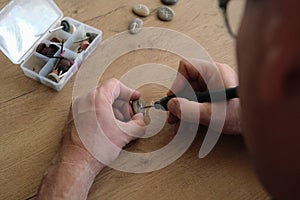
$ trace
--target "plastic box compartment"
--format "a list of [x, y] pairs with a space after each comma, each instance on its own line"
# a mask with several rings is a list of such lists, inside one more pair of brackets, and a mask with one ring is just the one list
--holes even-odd
[[[96, 48], [102, 39], [102, 31], [68, 17], [63, 18], [62, 12], [52, 0], [41, 1], [39, 0], [13, 0], [4, 8], [0, 11], [0, 49], [15, 64], [21, 64], [21, 68], [25, 75], [47, 86], [59, 91], [66, 85], [69, 80], [77, 71], [83, 62]], [[57, 38], [64, 41], [64, 57], [70, 59], [75, 62], [69, 69], [61, 80], [57, 83], [47, 78], [48, 74], [52, 72], [53, 68], [57, 62], [58, 58], [50, 58], [37, 52], [36, 49], [39, 44], [44, 43], [47, 47], [51, 44], [56, 45], [59, 50], [55, 53], [55, 57], [59, 57], [61, 45], [50, 42], [51, 38]], [[81, 43], [73, 43], [84, 38], [88, 32], [97, 34], [97, 36], [85, 51], [78, 52]], [[77, 29], [72, 33], [69, 33], [63, 30], [59, 30], [51, 33], [48, 31], [60, 26], [62, 20], [66, 20]], [[20, 43], [14, 44], [10, 43], [7, 39], [15, 39]], [[33, 28], [31, 29], [19, 30], [25, 25]], [[38, 16], [42, 16], [46, 13], [51, 17], [44, 18]], [[28, 7], [31, 7], [32, 12], [28, 12]], [[44, 25], [46, 21], [48, 24]]]

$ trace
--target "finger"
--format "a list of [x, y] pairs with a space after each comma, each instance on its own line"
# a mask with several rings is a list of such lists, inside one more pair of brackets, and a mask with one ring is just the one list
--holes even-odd
[[[208, 64], [201, 60], [193, 60], [191, 59], [192, 62], [185, 60], [181, 60], [179, 66], [178, 73], [176, 79], [173, 84], [167, 95], [173, 95], [174, 93], [178, 93], [184, 89], [189, 83], [193, 89], [196, 90], [202, 90], [202, 91], [206, 89], [206, 84], [202, 76], [206, 75], [207, 65]], [[196, 69], [195, 65], [196, 66], [198, 67]]]
[[[179, 66], [177, 76], [171, 88], [167, 94], [170, 95], [174, 95], [172, 94], [177, 93], [185, 88], [188, 83], [188, 81], [192, 80], [189, 75], [189, 68], [192, 72], [191, 72], [194, 76], [194, 71], [193, 69], [186, 60], [181, 60], [179, 64]], [[194, 77], [193, 75], [192, 77]]]
[[113, 109], [114, 108], [120, 111], [124, 118], [124, 120], [129, 121], [131, 118], [133, 112], [132, 110], [132, 106], [129, 104], [130, 103], [122, 100], [117, 99], [114, 103], [113, 105]]
[[125, 122], [120, 122], [119, 125], [120, 130], [127, 135], [134, 138], [138, 138], [142, 137], [145, 133], [145, 126], [144, 118], [143, 114], [139, 113], [133, 116], [131, 121], [124, 123]]
[[216, 65], [218, 68], [220, 72], [223, 76], [223, 81], [226, 88], [230, 87], [234, 87], [238, 86], [238, 77], [236, 72], [230, 66], [226, 64], [216, 63]]
[[199, 122], [204, 125], [208, 125], [210, 121], [211, 113], [211, 104], [209, 103], [200, 103], [181, 98], [173, 98], [175, 99], [171, 99], [168, 103], [168, 109], [170, 113], [171, 113], [182, 121], [193, 123], [199, 123]]
[[199, 124], [199, 118], [198, 103], [192, 102], [186, 99], [180, 98], [174, 98], [169, 101], [167, 106], [168, 106], [169, 113], [170, 112], [175, 116], [183, 121], [194, 122], [198, 122]]
[[99, 119], [108, 123], [115, 120], [115, 117], [112, 106], [117, 99], [121, 99], [128, 102], [132, 99], [139, 98], [140, 94], [139, 92], [133, 90], [128, 88], [119, 81], [116, 79], [111, 79], [107, 81], [103, 84], [103, 85], [97, 88], [95, 92], [95, 101], [96, 113]]
[[116, 109], [118, 108], [113, 108], [114, 114], [116, 119], [120, 120], [121, 121], [125, 121], [125, 119], [123, 115], [120, 110]]
[[103, 93], [107, 96], [107, 100], [112, 104], [117, 99], [123, 100], [128, 102], [131, 100], [135, 100], [139, 98], [140, 97], [140, 93], [137, 91], [129, 88], [122, 83], [116, 79], [111, 79], [107, 81], [99, 88], [101, 88]]
[[169, 113], [169, 118], [168, 116], [167, 122], [170, 124], [174, 124], [179, 121], [179, 118], [178, 118], [174, 115], [171, 113]]
[[[140, 93], [137, 91], [130, 88], [126, 86], [122, 83], [116, 79], [112, 79], [106, 83], [109, 85], [112, 84], [112, 92], [114, 96], [114, 100], [119, 99], [126, 101], [135, 100], [139, 98], [140, 97]], [[105, 88], [105, 85], [104, 86]], [[109, 89], [109, 86], [108, 87]]]
[[180, 125], [181, 122], [179, 121], [175, 124], [174, 129], [174, 133], [177, 133], [179, 129]]
[[135, 114], [132, 118], [132, 122], [133, 122], [140, 126], [141, 127], [147, 126], [146, 125], [144, 119], [144, 117], [142, 113], [139, 113]]
[[188, 62], [190, 62], [198, 71], [200, 75], [201, 73], [202, 78], [199, 77], [199, 82], [201, 82], [205, 83], [207, 88], [211, 89], [215, 89], [224, 88], [223, 75], [222, 70], [221, 72], [220, 67], [217, 63], [210, 61], [195, 59], [189, 59]]

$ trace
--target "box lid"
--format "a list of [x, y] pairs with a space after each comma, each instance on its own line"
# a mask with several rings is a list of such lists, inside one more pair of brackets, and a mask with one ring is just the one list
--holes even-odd
[[46, 32], [51, 28], [63, 17], [63, 13], [58, 7], [53, 0], [13, 0], [3, 8], [0, 13], [0, 50], [15, 64], [20, 64], [33, 50], [32, 48], [40, 41], [42, 40]]

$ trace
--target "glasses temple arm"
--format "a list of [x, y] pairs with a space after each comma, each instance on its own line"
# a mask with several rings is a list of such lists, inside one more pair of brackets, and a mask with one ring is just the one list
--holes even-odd
[[236, 37], [233, 33], [231, 27], [229, 23], [227, 11], [227, 7], [229, 0], [219, 0], [219, 7], [222, 11], [223, 16], [226, 28], [229, 35], [234, 39], [236, 39]]

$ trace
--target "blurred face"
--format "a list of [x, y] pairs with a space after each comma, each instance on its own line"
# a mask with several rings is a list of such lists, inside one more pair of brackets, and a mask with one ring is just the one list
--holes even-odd
[[237, 44], [240, 84], [240, 93], [242, 108], [243, 119], [244, 137], [256, 170], [263, 184], [273, 197], [280, 199], [299, 199], [300, 165], [300, 77], [300, 8], [300, 0], [248, 0], [243, 21], [238, 35]]

